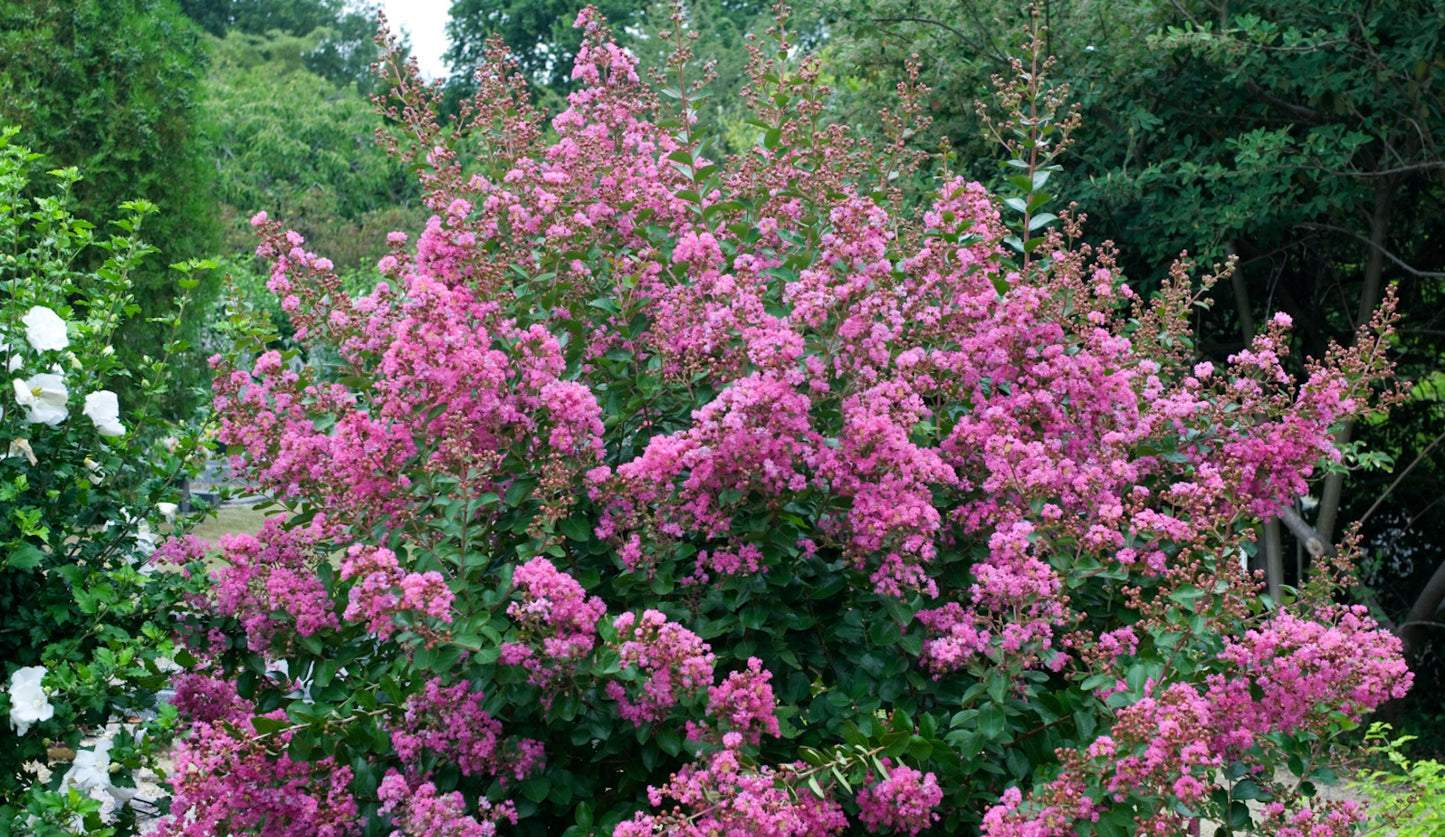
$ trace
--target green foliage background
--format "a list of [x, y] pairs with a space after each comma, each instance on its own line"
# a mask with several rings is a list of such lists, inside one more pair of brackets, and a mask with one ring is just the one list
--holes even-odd
[[[200, 89], [206, 58], [199, 31], [167, 0], [13, 0], [0, 8], [0, 123], [20, 125], [28, 143], [42, 153], [43, 168], [77, 166], [85, 177], [72, 189], [78, 215], [101, 228], [122, 202], [140, 198], [165, 207], [164, 215], [145, 232], [148, 241], [162, 246], [169, 263], [210, 254], [219, 242], [218, 211], [211, 199], [213, 172], [206, 166], [197, 122], [201, 106]], [[138, 369], [143, 356], [160, 357], [162, 339], [148, 322], [170, 308], [177, 289], [164, 261], [152, 257], [135, 272], [133, 292], [141, 315], [129, 322], [117, 342], [125, 369]], [[192, 354], [178, 358], [168, 405], [173, 413], [185, 412], [195, 403], [188, 390], [204, 380], [204, 365]], [[183, 324], [182, 336], [193, 341], [202, 326], [197, 316]], [[214, 294], [218, 287], [212, 282], [198, 289], [200, 298]], [[137, 392], [138, 381], [120, 387], [123, 396]], [[96, 266], [83, 257], [73, 266], [79, 269]]]

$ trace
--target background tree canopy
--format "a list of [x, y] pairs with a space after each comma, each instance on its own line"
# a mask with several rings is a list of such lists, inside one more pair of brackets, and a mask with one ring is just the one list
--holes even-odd
[[305, 68], [337, 84], [355, 82], [364, 90], [369, 90], [372, 78], [369, 68], [378, 56], [374, 46], [376, 3], [342, 0], [180, 0], [181, 11], [212, 35], [223, 38], [230, 32], [261, 36], [273, 33], [312, 37], [314, 41], [302, 56]]
[[376, 145], [375, 132], [379, 122], [369, 101], [349, 82], [339, 85], [306, 68], [317, 39], [284, 34], [256, 35], [233, 30], [213, 43], [212, 69], [207, 80], [208, 101], [205, 137], [217, 176], [217, 194], [226, 221], [227, 253], [245, 253], [255, 249], [254, 234], [247, 221], [262, 209], [301, 232], [318, 251], [326, 252], [343, 271], [370, 268], [385, 251], [385, 232], [401, 226], [400, 210], [416, 202], [416, 180]]
[[[124, 200], [146, 199], [165, 208], [158, 218], [148, 219], [142, 237], [162, 248], [165, 258], [152, 258], [131, 276], [141, 316], [131, 319], [116, 344], [130, 370], [138, 369], [142, 355], [159, 357], [166, 336], [146, 321], [168, 308], [177, 289], [166, 264], [210, 254], [218, 243], [217, 206], [211, 199], [213, 172], [205, 163], [197, 124], [205, 56], [198, 29], [165, 0], [12, 0], [0, 9], [0, 122], [20, 125], [28, 142], [44, 154], [44, 168], [77, 166], [85, 176], [72, 190], [79, 216], [98, 225], [97, 236], [109, 237], [113, 231], [100, 226]], [[203, 365], [195, 358], [177, 358], [173, 407], [179, 410], [188, 402], [187, 389], [203, 380]], [[182, 325], [183, 333], [193, 338], [201, 324], [193, 315]]]
[[[471, 72], [483, 59], [488, 38], [499, 34], [518, 59], [522, 71], [534, 85], [535, 98], [546, 110], [560, 110], [566, 94], [576, 86], [571, 77], [572, 63], [583, 34], [572, 26], [582, 8], [590, 4], [581, 0], [453, 0], [448, 33], [452, 44], [446, 56], [453, 73], [448, 92], [454, 100], [472, 90]], [[776, 22], [772, 4], [758, 0], [702, 1], [681, 4], [682, 37], [693, 39], [697, 56], [686, 82], [695, 90], [705, 65], [715, 77], [702, 91], [706, 99], [695, 103], [700, 124], [715, 134], [714, 140], [726, 151], [739, 151], [755, 141], [754, 130], [744, 125], [741, 94], [749, 55], [747, 37], [760, 35]], [[619, 44], [635, 52], [644, 70], [660, 71], [678, 42], [670, 4], [661, 0], [631, 4], [606, 0], [595, 4], [611, 23]], [[826, 35], [819, 8], [802, 3], [790, 11], [788, 26], [798, 47], [811, 48], [823, 43]]]

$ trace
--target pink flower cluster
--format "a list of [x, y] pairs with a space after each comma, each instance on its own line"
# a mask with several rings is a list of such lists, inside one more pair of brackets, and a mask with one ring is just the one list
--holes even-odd
[[[565, 365], [559, 340], [540, 325], [521, 327], [465, 283], [473, 269], [458, 260], [475, 252], [475, 234], [445, 232], [436, 218], [421, 239], [414, 271], [400, 267], [406, 294], [398, 295], [383, 283], [374, 294], [354, 301], [339, 291], [339, 280], [312, 259], [275, 255], [291, 245], [277, 224], [262, 223], [267, 238], [260, 249], [277, 259], [272, 284], [305, 297], [309, 335], [318, 339], [323, 331], [338, 347], [346, 361], [371, 370], [374, 378], [362, 389], [314, 382], [315, 370], [287, 368], [275, 351], [260, 355], [249, 370], [224, 370], [216, 358], [215, 403], [222, 422], [218, 437], [247, 455], [234, 461], [239, 470], [279, 498], [329, 495], [331, 513], [343, 520], [397, 527], [413, 512], [406, 490], [415, 471], [426, 469], [452, 477], [475, 494], [505, 490], [509, 477], [497, 470], [509, 452], [538, 463], [544, 508], [553, 519], [565, 512], [567, 482], [598, 460], [602, 450], [601, 408], [587, 386], [561, 378]], [[287, 278], [304, 262], [305, 280]], [[457, 211], [448, 221], [463, 224], [468, 213]]]
[[858, 791], [856, 799], [860, 809], [859, 818], [872, 833], [887, 832], [917, 834], [938, 820], [940, 816], [932, 810], [942, 801], [943, 793], [933, 772], [925, 774], [908, 766], [890, 764], [887, 777]]
[[1223, 763], [1222, 757], [1211, 749], [1209, 742], [1216, 721], [1212, 705], [1189, 683], [1176, 683], [1117, 710], [1115, 724], [1110, 737], [1096, 741], [1090, 753], [1112, 762], [1112, 774], [1104, 789], [1118, 800], [1139, 789], [1165, 789], [1186, 805], [1198, 805], [1211, 787], [1208, 774]]
[[1075, 823], [1079, 821], [1092, 821], [1098, 818], [1098, 807], [1084, 793], [1083, 782], [1066, 774], [1038, 791], [1039, 801], [1026, 802], [1019, 788], [1010, 786], [1002, 793], [999, 804], [988, 809], [983, 816], [981, 833], [987, 837], [1067, 837], [1076, 833]]
[[[745, 670], [731, 672], [724, 682], [708, 687], [709, 698], [706, 712], [722, 731], [722, 743], [731, 750], [746, 744], [759, 745], [764, 734], [776, 737], [780, 735], [780, 725], [775, 714], [776, 702], [770, 683], [772, 673], [762, 668], [761, 660], [750, 656]], [[690, 738], [702, 738], [703, 730], [690, 726]]]
[[339, 625], [331, 601], [315, 572], [316, 563], [324, 557], [317, 552], [315, 544], [327, 535], [324, 517], [319, 514], [307, 528], [286, 529], [280, 517], [267, 518], [258, 536], [235, 534], [222, 536], [218, 543], [224, 564], [212, 572], [214, 601], [217, 613], [239, 619], [245, 630], [249, 647], [258, 653], [272, 651], [273, 640], [293, 631], [301, 636], [310, 636], [324, 629], [336, 629]]
[[[579, 583], [569, 575], [562, 573], [546, 558], [538, 557], [516, 568], [513, 574], [513, 588], [521, 591], [519, 599], [508, 605], [507, 612], [517, 627], [522, 641], [503, 643], [500, 660], [505, 664], [525, 666], [529, 673], [529, 682], [545, 689], [555, 683], [569, 667], [588, 657], [595, 646], [597, 622], [605, 615], [606, 607], [598, 597], [588, 597]], [[544, 693], [543, 700], [550, 701], [550, 695]]]
[[[452, 622], [452, 607], [455, 597], [440, 573], [433, 571], [423, 573], [407, 572], [400, 568], [396, 555], [390, 550], [380, 547], [355, 544], [349, 547], [341, 563], [340, 576], [342, 580], [357, 580], [348, 593], [348, 604], [343, 615], [347, 621], [367, 623], [367, 629], [385, 641], [398, 629], [393, 617], [400, 613], [408, 613], [446, 623]], [[433, 639], [436, 632], [419, 623], [413, 629]]]
[[671, 812], [653, 815], [638, 812], [632, 820], [621, 822], [613, 832], [613, 837], [643, 837], [656, 834], [702, 837], [721, 834], [732, 835], [755, 834], [776, 837], [808, 837], [839, 833], [848, 827], [847, 817], [833, 798], [820, 798], [808, 790], [794, 791], [779, 782], [780, 774], [768, 768], [745, 768], [734, 751], [724, 749], [713, 754], [706, 762], [686, 767], [674, 775], [666, 786], [648, 789], [651, 805], [662, 808], [668, 798], [677, 801]]
[[1361, 825], [1366, 821], [1365, 811], [1354, 800], [1321, 800], [1317, 808], [1303, 808], [1291, 811], [1280, 802], [1271, 802], [1265, 805], [1262, 813], [1255, 825], [1258, 832], [1280, 837], [1350, 837], [1359, 833]]
[[[1285, 611], [1239, 637], [1226, 639], [1218, 659], [1230, 668], [1207, 675], [1204, 689], [1183, 681], [1160, 687], [1148, 682], [1141, 697], [1116, 709], [1113, 727], [1081, 753], [1063, 752], [1064, 771], [1057, 781], [1036, 789], [1029, 804], [1014, 790], [984, 818], [988, 837], [1068, 834], [1076, 820], [1094, 818], [1112, 804], [1143, 805], [1137, 818], [1141, 834], [1170, 834], [1183, 826], [1184, 818], [1163, 800], [1172, 800], [1197, 811], [1220, 786], [1217, 771], [1228, 762], [1256, 763], [1277, 745], [1271, 740], [1276, 734], [1321, 736], [1335, 717], [1356, 720], [1388, 699], [1404, 696], [1412, 678], [1399, 654], [1399, 638], [1379, 628], [1362, 607], [1330, 607], [1310, 621]], [[1358, 811], [1334, 808], [1323, 817], [1305, 808], [1286, 815], [1282, 806], [1271, 816], [1280, 833], [1332, 835], [1351, 833]], [[1093, 776], [1107, 797], [1095, 805], [1083, 795], [1084, 781]], [[1122, 683], [1111, 692], [1128, 690]]]
[[1254, 747], [1255, 736], [1281, 731], [1312, 730], [1336, 712], [1356, 721], [1388, 699], [1405, 697], [1413, 678], [1400, 654], [1400, 638], [1378, 626], [1361, 605], [1323, 613], [1318, 621], [1302, 619], [1289, 612], [1280, 612], [1261, 628], [1248, 630], [1242, 637], [1228, 640], [1219, 658], [1233, 664], [1232, 676], [1210, 674], [1206, 698], [1218, 707], [1216, 748], [1237, 751]]
[[172, 703], [181, 715], [195, 723], [208, 724], [221, 720], [227, 720], [236, 723], [240, 723], [249, 707], [237, 695], [234, 684], [197, 673], [188, 672], [177, 676], [174, 680], [175, 693]]
[[[268, 746], [284, 748], [291, 734], [282, 732], [277, 743], [258, 738], [243, 720], [222, 718], [212, 722], [196, 721], [189, 737], [181, 741], [175, 750], [172, 813], [160, 820], [155, 832], [163, 837], [211, 837], [218, 834], [258, 833], [283, 837], [346, 837], [362, 833], [357, 803], [349, 788], [353, 771], [328, 756], [314, 761], [294, 761], [287, 755], [273, 756], [267, 752]], [[270, 717], [285, 721], [285, 713], [279, 710]]]
[[[657, 509], [659, 530], [676, 538], [694, 531], [711, 538], [727, 536], [731, 522], [731, 508], [741, 501], [723, 502], [718, 496], [724, 491], [734, 491], [744, 499], [751, 490], [770, 495], [805, 489], [807, 481], [801, 470], [811, 434], [808, 397], [797, 392], [795, 385], [773, 375], [758, 373], [733, 382], [716, 399], [695, 413], [695, 427], [677, 434], [654, 436], [640, 457], [617, 468], [617, 475], [625, 493], [622, 500], [612, 503], [603, 521], [604, 529], [611, 529], [613, 518], [640, 509]], [[736, 561], [715, 557], [710, 567], [725, 574], [749, 560], [754, 567], [760, 556], [743, 546]], [[604, 491], [594, 488], [594, 497], [601, 497]]]
[[509, 801], [494, 805], [484, 797], [478, 800], [478, 818], [468, 814], [465, 800], [459, 791], [439, 795], [433, 783], [424, 781], [413, 786], [400, 774], [392, 770], [387, 772], [378, 790], [382, 812], [390, 816], [397, 828], [390, 833], [392, 837], [493, 837], [498, 833], [496, 824], [504, 819], [514, 824], [518, 821], [515, 808]]
[[644, 679], [639, 689], [629, 689], [620, 681], [610, 681], [606, 687], [607, 696], [617, 703], [621, 717], [639, 726], [665, 718], [680, 696], [691, 697], [712, 684], [715, 659], [708, 646], [695, 634], [655, 610], [646, 610], [640, 618], [634, 613], [623, 613], [613, 623], [617, 636], [617, 648], [623, 669], [635, 668]]
[[503, 739], [502, 725], [484, 709], [485, 695], [473, 691], [465, 681], [444, 688], [439, 677], [427, 682], [422, 690], [408, 698], [403, 718], [391, 731], [392, 745], [403, 762], [414, 767], [420, 764], [424, 753], [429, 753], [457, 766], [463, 775], [485, 775], [520, 780], [542, 764], [543, 750], [538, 742], [523, 740], [509, 747]]

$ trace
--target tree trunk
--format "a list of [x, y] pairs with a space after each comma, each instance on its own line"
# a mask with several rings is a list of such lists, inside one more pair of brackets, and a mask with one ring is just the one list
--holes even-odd
[[1419, 651], [1421, 644], [1419, 640], [1423, 628], [1433, 621], [1436, 614], [1445, 598], [1445, 561], [1442, 561], [1433, 574], [1415, 601], [1403, 622], [1398, 625], [1396, 631], [1402, 642], [1404, 655], [1407, 660], [1412, 660]]
[[1264, 537], [1263, 552], [1265, 557], [1264, 566], [1266, 577], [1266, 591], [1276, 604], [1280, 604], [1284, 575], [1282, 535], [1280, 521], [1275, 519], [1267, 521], [1264, 525]]

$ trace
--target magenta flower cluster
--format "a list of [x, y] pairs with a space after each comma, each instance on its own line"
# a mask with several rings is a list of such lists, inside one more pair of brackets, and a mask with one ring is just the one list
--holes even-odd
[[[631, 821], [624, 821], [613, 832], [614, 837], [644, 837], [657, 834], [672, 834], [684, 837], [707, 837], [719, 834], [756, 834], [777, 837], [807, 837], [841, 833], [849, 823], [836, 799], [818, 797], [807, 791], [795, 793], [779, 782], [780, 774], [769, 768], [744, 767], [735, 751], [726, 749], [717, 752], [705, 762], [688, 766], [673, 776], [672, 781], [663, 787], [650, 789], [651, 805], [673, 812], [653, 815], [638, 812]], [[667, 804], [668, 799], [676, 801], [672, 807]]]
[[617, 703], [621, 717], [637, 725], [665, 718], [680, 698], [691, 698], [711, 685], [716, 657], [698, 636], [655, 610], [647, 610], [640, 616], [627, 612], [616, 618], [613, 625], [617, 635], [617, 649], [623, 669], [634, 669], [642, 682], [630, 688], [618, 679], [606, 685], [606, 695]]
[[523, 740], [508, 747], [504, 741], [502, 727], [484, 708], [485, 694], [472, 691], [465, 681], [443, 688], [440, 678], [434, 678], [408, 700], [403, 717], [391, 732], [392, 746], [403, 763], [413, 767], [422, 764], [426, 755], [435, 756], [457, 766], [463, 775], [500, 776], [503, 780], [523, 778], [541, 763], [543, 752], [538, 742]]
[[[233, 688], [213, 682], [185, 684], [189, 693], [184, 710], [193, 715], [190, 735], [175, 750], [172, 813], [159, 822], [159, 833], [187, 837], [210, 837], [217, 834], [256, 833], [342, 837], [359, 834], [358, 806], [349, 786], [353, 776], [350, 768], [329, 757], [297, 762], [288, 755], [268, 756], [268, 748], [283, 751], [292, 734], [288, 729], [272, 736], [259, 735], [251, 720], [254, 708], [236, 696]], [[285, 722], [284, 711], [258, 716]]]
[[465, 801], [459, 792], [439, 794], [434, 784], [424, 781], [412, 787], [400, 773], [390, 770], [380, 785], [378, 794], [382, 803], [381, 810], [390, 817], [397, 828], [391, 832], [391, 837], [493, 837], [498, 834], [497, 823], [505, 820], [515, 824], [517, 818], [514, 807], [509, 803], [494, 805], [484, 799], [480, 801], [478, 817], [468, 814]]
[[250, 647], [255, 652], [270, 652], [274, 637], [284, 637], [289, 630], [304, 637], [339, 625], [329, 596], [314, 572], [316, 563], [320, 558], [315, 544], [326, 536], [324, 517], [318, 516], [309, 527], [286, 529], [280, 517], [267, 518], [259, 535], [223, 535], [218, 544], [224, 565], [213, 573], [216, 609], [221, 614], [237, 618], [244, 626]]
[[382, 639], [388, 639], [396, 630], [394, 618], [397, 614], [406, 613], [446, 623], [453, 621], [451, 610], [454, 596], [441, 574], [435, 571], [420, 573], [402, 571], [395, 553], [388, 549], [357, 544], [349, 547], [340, 567], [341, 580], [357, 580], [348, 593], [348, 604], [342, 616], [349, 621], [366, 623], [367, 629]]
[[[588, 597], [582, 587], [571, 577], [558, 571], [548, 559], [538, 557], [515, 569], [512, 586], [520, 592], [520, 598], [508, 604], [507, 613], [517, 626], [520, 641], [506, 642], [501, 647], [501, 661], [510, 665], [522, 665], [529, 671], [529, 682], [545, 689], [564, 677], [568, 670], [589, 657], [596, 643], [597, 622], [606, 614], [605, 604], [597, 597]], [[542, 700], [551, 700], [546, 691]]]

